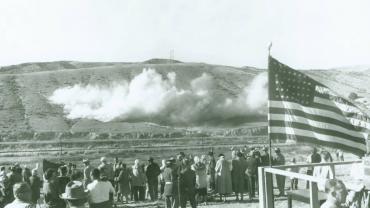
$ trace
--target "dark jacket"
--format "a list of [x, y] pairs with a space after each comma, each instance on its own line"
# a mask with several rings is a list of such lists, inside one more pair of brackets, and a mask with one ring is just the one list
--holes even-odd
[[66, 185], [70, 182], [70, 178], [67, 176], [59, 176], [58, 179], [58, 194], [61, 194], [65, 192]]
[[214, 156], [207, 164], [207, 175], [214, 175], [215, 173], [216, 162]]
[[146, 170], [146, 174], [148, 181], [158, 180], [158, 177], [161, 172], [159, 167], [158, 164], [153, 162], [154, 163], [152, 163], [148, 165]]
[[40, 178], [41, 177], [36, 176], [32, 176], [29, 178], [31, 190], [31, 198], [33, 203], [36, 203], [37, 201], [40, 197], [40, 189], [42, 186], [42, 182]]
[[179, 189], [180, 193], [193, 193], [195, 194], [196, 176], [194, 171], [189, 168], [185, 168], [187, 169], [183, 169], [179, 175]]
[[43, 185], [43, 190], [45, 201], [46, 204], [48, 208], [58, 208], [62, 207], [63, 201], [59, 198], [58, 191], [58, 186], [56, 182], [52, 181], [45, 181]]

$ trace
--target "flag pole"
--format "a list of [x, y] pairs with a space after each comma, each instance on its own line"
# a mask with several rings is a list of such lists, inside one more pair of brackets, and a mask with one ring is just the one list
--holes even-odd
[[268, 73], [267, 71], [268, 82], [267, 87], [268, 85], [268, 105], [267, 103], [268, 111], [268, 132], [269, 148], [269, 162], [270, 168], [272, 165], [272, 144], [270, 134], [270, 130], [269, 119], [270, 115], [269, 96], [269, 90], [270, 78], [269, 73], [270, 75], [270, 68], [269, 70], [270, 62], [270, 58], [272, 43], [271, 41], [268, 47], [268, 68], [267, 66]]

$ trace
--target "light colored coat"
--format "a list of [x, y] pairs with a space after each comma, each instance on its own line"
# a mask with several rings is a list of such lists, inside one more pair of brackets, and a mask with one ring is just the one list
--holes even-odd
[[222, 158], [217, 161], [215, 169], [216, 175], [216, 191], [220, 194], [227, 194], [232, 193], [232, 185], [231, 176], [230, 165], [228, 161], [223, 158]]

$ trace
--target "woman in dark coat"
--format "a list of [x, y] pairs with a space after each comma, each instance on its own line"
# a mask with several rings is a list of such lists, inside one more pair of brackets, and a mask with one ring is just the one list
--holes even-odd
[[245, 176], [246, 166], [246, 162], [241, 152], [237, 152], [236, 155], [236, 156], [232, 161], [232, 169], [231, 173], [232, 177], [232, 187], [234, 192], [235, 192], [237, 202], [239, 200], [239, 196], [240, 194], [240, 199], [243, 200], [243, 196], [245, 184]]
[[126, 167], [126, 164], [121, 163], [120, 166], [120, 172], [117, 178], [116, 179], [118, 191], [118, 201], [122, 201], [123, 203], [123, 195], [125, 198], [127, 204], [128, 202], [128, 197], [131, 192], [129, 181], [130, 181], [130, 175], [129, 171]]
[[39, 201], [40, 195], [40, 189], [42, 186], [42, 182], [38, 174], [36, 169], [32, 170], [32, 176], [29, 178], [31, 190], [31, 199], [33, 204], [37, 204], [38, 199]]
[[22, 172], [23, 182], [25, 182], [29, 184], [30, 184], [30, 178], [32, 174], [31, 175], [31, 170], [27, 167], [25, 167]]

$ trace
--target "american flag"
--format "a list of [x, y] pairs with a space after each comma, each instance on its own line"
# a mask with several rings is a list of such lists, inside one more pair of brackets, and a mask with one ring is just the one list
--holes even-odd
[[357, 107], [352, 103], [342, 97], [339, 96], [327, 87], [306, 75], [283, 64], [269, 56], [269, 111], [268, 118], [270, 139], [292, 139], [301, 142], [323, 145], [345, 150], [358, 155], [363, 155], [367, 149], [366, 143], [367, 137], [367, 133], [370, 128], [370, 119]]

